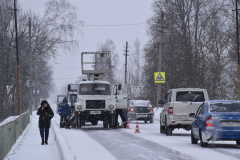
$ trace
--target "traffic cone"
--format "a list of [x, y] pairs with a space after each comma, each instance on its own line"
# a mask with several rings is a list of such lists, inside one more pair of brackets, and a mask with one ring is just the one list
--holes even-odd
[[136, 128], [134, 133], [142, 133], [139, 131], [138, 120], [136, 123]]
[[126, 129], [131, 129], [129, 125], [129, 120], [128, 118], [127, 123]]

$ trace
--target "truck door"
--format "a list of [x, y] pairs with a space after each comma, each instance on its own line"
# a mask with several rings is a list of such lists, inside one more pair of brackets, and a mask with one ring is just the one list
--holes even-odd
[[59, 113], [58, 110], [59, 104], [63, 102], [64, 98], [67, 98], [67, 95], [57, 95], [57, 111], [55, 112]]

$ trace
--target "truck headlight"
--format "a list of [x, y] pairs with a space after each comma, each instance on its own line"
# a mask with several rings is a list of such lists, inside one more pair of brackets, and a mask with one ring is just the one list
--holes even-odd
[[80, 105], [78, 105], [77, 108], [79, 110], [83, 107]]
[[114, 105], [109, 105], [109, 109], [113, 109], [114, 107]]

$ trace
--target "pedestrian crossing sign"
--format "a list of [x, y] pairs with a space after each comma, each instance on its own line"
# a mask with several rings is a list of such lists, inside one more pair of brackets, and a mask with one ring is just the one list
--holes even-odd
[[154, 75], [154, 82], [157, 83], [165, 83], [165, 72], [155, 72]]

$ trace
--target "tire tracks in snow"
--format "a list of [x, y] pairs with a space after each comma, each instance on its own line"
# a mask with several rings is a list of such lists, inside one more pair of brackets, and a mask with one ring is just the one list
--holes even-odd
[[106, 129], [82, 128], [82, 130], [86, 132], [89, 136], [100, 144], [110, 152], [116, 159], [120, 160], [124, 159], [135, 160], [169, 160], [175, 159], [173, 160], [193, 160], [193, 157], [189, 157], [188, 155], [173, 150], [165, 147], [161, 145], [145, 139], [138, 137], [132, 135], [119, 129], [111, 130], [113, 129]]

